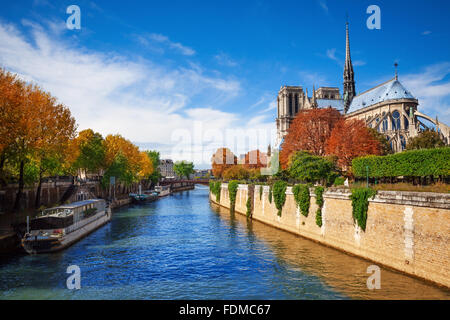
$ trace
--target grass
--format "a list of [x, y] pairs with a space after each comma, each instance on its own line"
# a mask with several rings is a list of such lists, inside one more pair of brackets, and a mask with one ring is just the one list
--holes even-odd
[[[369, 184], [372, 189], [376, 190], [397, 191], [425, 192], [444, 193], [450, 193], [450, 184], [447, 184], [440, 182], [428, 185], [414, 185], [409, 183], [401, 182], [402, 183], [389, 184], [391, 183]], [[360, 182], [350, 184], [352, 188], [365, 187], [367, 183]]]

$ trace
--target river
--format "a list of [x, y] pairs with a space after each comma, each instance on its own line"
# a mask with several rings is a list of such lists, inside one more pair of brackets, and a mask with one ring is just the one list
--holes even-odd
[[[0, 299], [450, 299], [450, 290], [438, 287], [421, 280], [381, 267], [381, 290], [367, 290], [367, 269], [372, 263], [260, 223], [256, 221], [248, 222], [244, 216], [237, 214], [233, 215], [226, 209], [209, 204], [207, 187], [199, 186], [195, 190], [182, 192], [142, 206], [129, 206], [114, 211], [111, 222], [62, 252], [52, 254], [32, 255], [19, 254], [0, 261]], [[81, 290], [66, 289], [67, 268], [71, 265], [78, 265], [81, 271]]]

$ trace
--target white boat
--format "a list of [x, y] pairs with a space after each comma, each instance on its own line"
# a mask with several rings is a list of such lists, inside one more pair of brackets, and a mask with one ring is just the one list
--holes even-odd
[[155, 186], [155, 190], [158, 194], [159, 197], [163, 197], [171, 194], [170, 185], [165, 185], [167, 186]]
[[93, 199], [76, 202], [45, 210], [42, 215], [31, 220], [27, 227], [27, 231], [22, 240], [22, 245], [26, 252], [33, 254], [37, 253], [54, 252], [66, 248], [111, 220], [111, 210], [103, 199]]

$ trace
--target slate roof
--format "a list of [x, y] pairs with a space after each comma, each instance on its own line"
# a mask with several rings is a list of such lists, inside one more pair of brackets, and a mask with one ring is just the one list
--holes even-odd
[[416, 99], [399, 81], [394, 78], [373, 88], [362, 93], [354, 97], [349, 108], [348, 113], [376, 104], [380, 102], [391, 100], [404, 99]]
[[316, 101], [318, 108], [326, 108], [331, 106], [331, 107], [339, 110], [343, 110], [344, 106], [344, 101], [340, 99], [339, 100], [331, 99], [316, 99]]

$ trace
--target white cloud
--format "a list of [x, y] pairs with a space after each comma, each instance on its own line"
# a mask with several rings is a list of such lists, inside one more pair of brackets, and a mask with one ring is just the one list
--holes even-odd
[[188, 56], [192, 56], [196, 54], [195, 50], [189, 47], [185, 46], [180, 43], [176, 42], [172, 42], [167, 36], [160, 34], [152, 33], [150, 34], [137, 36], [140, 43], [145, 45], [149, 45], [152, 43], [159, 43], [164, 45], [171, 49], [173, 49], [184, 55]]
[[230, 58], [227, 54], [224, 53], [220, 53], [214, 56], [214, 57], [217, 62], [221, 65], [222, 65], [230, 67], [235, 67], [239, 64], [238, 63]]
[[450, 81], [448, 77], [450, 74], [450, 61], [427, 66], [422, 72], [412, 74], [400, 75], [399, 79], [405, 86], [419, 101], [419, 110], [427, 114], [432, 117], [438, 116], [442, 120], [448, 125], [450, 124]]
[[432, 33], [431, 31], [427, 30], [421, 33], [423, 35], [428, 35]]
[[325, 1], [326, 0], [319, 0], [318, 2], [320, 6], [327, 15], [329, 13], [329, 9]]
[[[227, 141], [205, 142], [205, 137], [215, 132], [224, 135], [225, 130], [236, 130], [245, 129], [250, 122], [255, 130], [270, 130], [274, 128], [273, 118], [264, 123], [262, 118], [251, 119], [251, 115], [244, 115], [223, 111], [224, 103], [237, 97], [241, 91], [240, 82], [233, 79], [207, 75], [200, 66], [180, 67], [167, 66], [140, 58], [131, 59], [120, 55], [89, 50], [69, 42], [60, 36], [57, 28], [44, 27], [28, 22], [25, 28], [30, 31], [29, 36], [24, 34], [14, 25], [0, 23], [0, 65], [8, 70], [18, 74], [27, 81], [35, 82], [69, 107], [79, 126], [79, 130], [92, 128], [104, 135], [118, 133], [136, 143], [147, 148], [152, 146], [160, 147], [163, 157], [174, 157], [174, 161], [186, 158], [193, 160], [199, 165], [209, 166], [209, 156], [213, 148], [222, 146]], [[177, 133], [193, 137], [190, 143], [180, 143], [175, 139]], [[172, 154], [185, 146], [187, 151], [178, 158]], [[201, 125], [203, 132], [200, 138], [196, 137], [196, 128]], [[260, 142], [266, 147], [269, 142]]]

